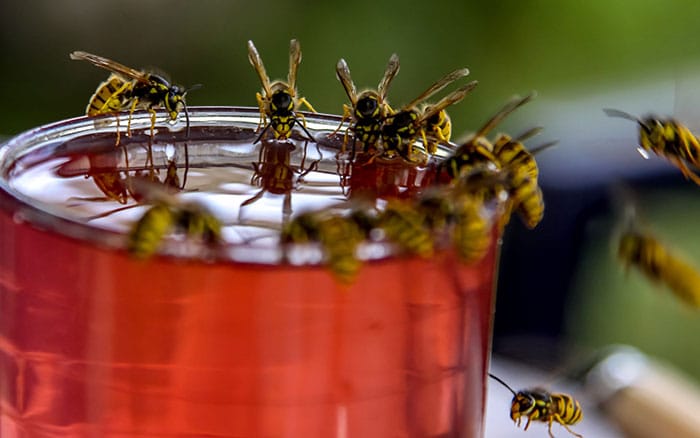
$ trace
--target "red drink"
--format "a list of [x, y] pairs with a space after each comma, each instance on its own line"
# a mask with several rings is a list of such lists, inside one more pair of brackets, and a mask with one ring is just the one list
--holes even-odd
[[481, 437], [487, 363], [490, 347], [496, 238], [485, 258], [476, 265], [464, 265], [447, 249], [431, 259], [396, 257], [368, 261], [351, 284], [341, 284], [325, 266], [219, 260], [211, 262], [164, 255], [140, 262], [110, 243], [119, 233], [101, 232], [109, 238], [100, 245], [79, 236], [92, 227], [59, 219], [59, 225], [45, 221], [46, 213], [31, 209], [4, 192], [0, 195], [0, 437], [160, 436], [165, 437], [324, 437], [360, 438], [417, 437]]

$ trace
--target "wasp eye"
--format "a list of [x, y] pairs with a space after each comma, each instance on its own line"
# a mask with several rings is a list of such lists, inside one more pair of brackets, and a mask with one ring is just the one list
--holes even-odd
[[356, 107], [357, 111], [364, 117], [368, 117], [373, 115], [377, 108], [377, 103], [376, 99], [370, 97], [358, 100]]

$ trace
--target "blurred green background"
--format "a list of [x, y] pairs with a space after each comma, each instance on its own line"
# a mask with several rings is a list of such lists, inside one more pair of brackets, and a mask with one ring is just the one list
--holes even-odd
[[[422, 2], [328, 1], [282, 2], [123, 0], [118, 2], [73, 0], [0, 1], [0, 135], [11, 135], [44, 123], [81, 115], [91, 94], [107, 73], [84, 62], [69, 61], [68, 53], [76, 49], [94, 52], [135, 67], [156, 66], [169, 73], [175, 82], [187, 85], [200, 83], [205, 86], [187, 96], [189, 105], [253, 105], [260, 84], [246, 57], [246, 40], [253, 39], [273, 79], [287, 76], [289, 38], [299, 38], [304, 53], [297, 86], [320, 112], [339, 113], [347, 99], [333, 72], [338, 58], [346, 58], [358, 88], [375, 87], [392, 52], [398, 53], [402, 67], [389, 93], [393, 105], [407, 102], [446, 72], [466, 65], [480, 85], [465, 101], [451, 110], [456, 135], [476, 128], [512, 95], [537, 90], [540, 97], [505, 123], [503, 129], [519, 131], [538, 123], [546, 127], [546, 138], [559, 137], [559, 147], [543, 156], [542, 177], [546, 200], [552, 193], [542, 230], [506, 236], [504, 255], [515, 254], [503, 269], [497, 320], [506, 321], [504, 336], [517, 335], [510, 326], [527, 332], [531, 324], [547, 325], [553, 319], [549, 335], [592, 348], [614, 342], [626, 342], [673, 361], [700, 378], [700, 316], [682, 307], [668, 294], [655, 293], [638, 275], [625, 277], [611, 255], [609, 236], [614, 223], [607, 208], [589, 208], [583, 201], [600, 202], [600, 197], [584, 195], [595, 189], [600, 195], [612, 180], [636, 177], [636, 166], [649, 170], [634, 150], [634, 124], [607, 120], [600, 110], [606, 104], [630, 111], [668, 111], [674, 106], [674, 78], [680, 70], [693, 69], [700, 56], [700, 40], [697, 36], [700, 1], [593, 0], [560, 2], [541, 0], [434, 0]], [[640, 174], [646, 180], [670, 172], [673, 187], [661, 195], [649, 189], [650, 198], [642, 197], [656, 229], [672, 229], [681, 246], [699, 247], [692, 218], [700, 207], [698, 189], [682, 180], [674, 170], [662, 164], [662, 171]], [[535, 274], [521, 260], [543, 251], [571, 259], [555, 292], [564, 307], [547, 307], [555, 299], [543, 294], [545, 277], [557, 273], [558, 267], [545, 265]], [[565, 230], [572, 243], [563, 251], [560, 238], [546, 230]], [[646, 96], [647, 85], [670, 81], [671, 85]], [[656, 208], [672, 200], [677, 209]], [[522, 349], [542, 353], [548, 348], [538, 350], [525, 344]], [[612, 140], [618, 131], [624, 145]], [[594, 188], [584, 184], [598, 178]], [[557, 213], [572, 212], [569, 218]], [[573, 221], [577, 227], [564, 228]]]
[[254, 105], [259, 83], [246, 58], [246, 40], [254, 40], [272, 77], [286, 76], [289, 38], [300, 39], [304, 56], [299, 76], [299, 89], [321, 112], [338, 112], [346, 99], [333, 71], [339, 57], [346, 58], [358, 87], [375, 87], [391, 53], [399, 53], [402, 67], [389, 96], [396, 104], [408, 101], [443, 74], [458, 67], [467, 66], [481, 85], [465, 102], [453, 110], [456, 132], [472, 129], [510, 95], [537, 90], [543, 96], [575, 93], [602, 83], [621, 84], [698, 57], [700, 46], [695, 32], [700, 6], [696, 1], [606, 1], [602, 0], [557, 2], [542, 0], [471, 1], [437, 0], [422, 2], [327, 1], [281, 2], [124, 0], [120, 1], [32, 0], [0, 2], [0, 93], [3, 103], [0, 133], [11, 134], [36, 125], [80, 114], [97, 84], [106, 77], [105, 72], [84, 63], [69, 61], [68, 52], [81, 49], [106, 56], [135, 67], [157, 66], [170, 74], [174, 81], [186, 85], [201, 83], [204, 87], [188, 96], [190, 105]]

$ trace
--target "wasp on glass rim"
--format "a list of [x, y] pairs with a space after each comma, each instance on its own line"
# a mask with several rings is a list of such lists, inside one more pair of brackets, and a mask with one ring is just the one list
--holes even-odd
[[260, 112], [260, 126], [264, 126], [255, 141], [257, 143], [268, 129], [272, 130], [274, 139], [283, 140], [289, 138], [295, 124], [301, 119], [300, 125], [310, 140], [314, 137], [306, 130], [303, 116], [296, 111], [303, 105], [313, 112], [317, 112], [304, 97], [297, 96], [296, 84], [298, 68], [302, 58], [300, 44], [296, 39], [291, 39], [290, 44], [290, 55], [288, 76], [286, 82], [279, 80], [271, 83], [270, 79], [266, 72], [262, 59], [252, 41], [248, 40], [248, 58], [258, 75], [263, 88], [261, 93], [255, 93]]

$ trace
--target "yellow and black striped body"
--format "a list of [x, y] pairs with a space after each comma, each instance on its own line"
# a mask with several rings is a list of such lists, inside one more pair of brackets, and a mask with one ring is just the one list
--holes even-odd
[[248, 40], [248, 59], [259, 77], [262, 87], [262, 92], [255, 93], [260, 112], [260, 125], [262, 129], [255, 142], [256, 144], [271, 127], [273, 139], [285, 140], [291, 136], [292, 130], [297, 121], [297, 115], [301, 120], [301, 126], [312, 141], [314, 139], [306, 129], [303, 116], [296, 111], [304, 104], [311, 112], [317, 112], [305, 98], [297, 96], [296, 83], [298, 69], [302, 58], [300, 43], [295, 39], [291, 39], [289, 52], [290, 56], [287, 80], [271, 82], [261, 57], [252, 41]]
[[382, 127], [383, 121], [390, 109], [385, 103], [380, 102], [379, 97], [375, 92], [368, 91], [359, 96], [356, 105], [351, 110], [354, 123], [351, 124], [350, 129], [354, 136], [354, 141], [360, 141], [363, 146], [363, 151], [367, 152], [376, 147], [377, 141], [382, 137]]
[[135, 224], [132, 229], [129, 235], [128, 246], [128, 250], [134, 257], [141, 258], [146, 258], [155, 253], [158, 247], [165, 236], [175, 225], [175, 216], [171, 207], [165, 204], [156, 204], [147, 210]]
[[208, 212], [196, 207], [186, 207], [175, 210], [174, 219], [176, 231], [180, 232], [191, 238], [195, 238], [199, 239], [206, 244], [214, 244], [221, 240], [221, 223], [215, 216]]
[[179, 86], [171, 84], [160, 76], [152, 74], [145, 74], [145, 80], [129, 79], [113, 72], [107, 79], [99, 85], [90, 99], [86, 109], [86, 115], [91, 116], [117, 113], [121, 111], [133, 111], [139, 109], [151, 110], [162, 107], [166, 110], [171, 120], [175, 120], [185, 105], [184, 98], [186, 91]]
[[131, 109], [143, 109], [152, 110], [156, 108], [163, 107], [168, 114], [171, 120], [175, 120], [180, 112], [185, 106], [184, 97], [186, 90], [177, 85], [169, 83], [166, 79], [158, 75], [152, 74], [147, 74], [147, 82], [136, 82], [133, 86], [129, 95], [132, 100], [131, 105]]
[[480, 137], [475, 137], [463, 144], [441, 163], [440, 171], [446, 173], [450, 179], [454, 179], [471, 172], [478, 168], [485, 166], [493, 166], [500, 168], [499, 161], [493, 152], [493, 146], [486, 138]]
[[287, 89], [286, 84], [273, 92], [270, 98], [265, 98], [261, 93], [255, 94], [262, 112], [269, 120], [268, 125], [263, 129], [271, 128], [273, 133], [273, 138], [281, 140], [288, 139], [297, 120], [295, 114], [295, 102], [294, 98]]
[[638, 118], [628, 113], [614, 109], [607, 108], [603, 110], [609, 117], [617, 117], [634, 121], [638, 124], [639, 150], [647, 157], [646, 152], [652, 152], [667, 159], [673, 164], [680, 169], [685, 177], [700, 185], [700, 177], [696, 173], [700, 167], [700, 140], [690, 129], [674, 119], [661, 119], [654, 116], [648, 116], [644, 118]]
[[99, 85], [90, 100], [86, 109], [86, 115], [93, 116], [116, 113], [128, 107], [128, 103], [131, 99], [130, 94], [134, 84], [134, 80], [125, 80], [120, 76], [116, 74], [111, 74], [107, 79]]
[[[446, 110], [442, 110], [425, 120], [423, 130], [425, 136], [424, 140], [426, 149], [429, 154], [434, 155], [437, 151], [438, 143], [446, 143], [451, 139], [452, 125], [451, 120]], [[430, 109], [425, 107], [424, 111], [428, 111]]]
[[686, 304], [696, 309], [700, 308], [700, 273], [691, 263], [672, 251], [651, 235], [634, 230], [628, 230], [621, 235], [618, 245], [618, 256], [626, 267], [630, 265], [634, 266], [647, 276], [651, 280], [665, 285], [680, 299]]
[[321, 211], [300, 214], [285, 225], [281, 234], [280, 241], [284, 244], [294, 244], [319, 243], [324, 253], [324, 259], [337, 278], [343, 282], [349, 282], [354, 278], [362, 263], [357, 257], [357, 247], [366, 237], [362, 227], [350, 216], [342, 216], [327, 214]]
[[700, 140], [684, 125], [672, 119], [658, 119], [650, 117], [639, 121], [640, 126], [639, 133], [639, 141], [641, 148], [667, 158], [682, 171], [684, 176], [700, 185], [700, 178], [688, 165], [692, 166], [697, 170], [700, 165]]
[[397, 154], [408, 161], [414, 161], [413, 154], [413, 145], [416, 139], [423, 134], [422, 128], [418, 124], [420, 113], [416, 110], [401, 110], [387, 117], [382, 127], [383, 155], [390, 158]]
[[149, 208], [133, 226], [129, 236], [127, 249], [136, 258], [147, 258], [155, 253], [163, 240], [167, 235], [174, 232], [184, 234], [187, 238], [200, 240], [207, 245], [215, 244], [221, 240], [221, 223], [215, 216], [197, 205], [172, 205], [161, 201]]
[[482, 210], [484, 195], [483, 191], [461, 186], [459, 187], [445, 187], [441, 190], [430, 192], [421, 196], [416, 209], [423, 214], [424, 220], [433, 237], [442, 235], [447, 230], [452, 232], [451, 240], [454, 247], [461, 260], [468, 263], [480, 260], [486, 253], [490, 244], [491, 230], [491, 224]]
[[462, 195], [457, 201], [457, 208], [455, 214], [455, 224], [453, 232], [453, 242], [459, 256], [465, 263], [480, 261], [487, 253], [491, 240], [491, 227], [489, 222], [482, 211], [482, 203], [479, 196], [469, 195]]
[[538, 168], [534, 157], [525, 147], [522, 143], [502, 134], [495, 140], [493, 152], [501, 168], [507, 171], [509, 176], [508, 184], [512, 208], [516, 210], [526, 226], [532, 230], [542, 219], [544, 214], [544, 201], [542, 192], [538, 184]]
[[532, 421], [536, 421], [548, 423], [548, 429], [550, 437], [554, 436], [551, 430], [553, 423], [558, 423], [565, 427], [571, 434], [581, 438], [581, 435], [577, 434], [570, 430], [568, 426], [576, 424], [582, 420], [583, 416], [582, 409], [578, 401], [568, 394], [558, 393], [551, 393], [541, 390], [521, 390], [516, 393], [511, 402], [511, 418], [519, 427], [523, 418], [528, 419], [524, 428], [526, 431]]
[[396, 244], [399, 248], [412, 254], [416, 254], [422, 257], [430, 257], [434, 251], [434, 241], [433, 234], [427, 226], [427, 216], [428, 211], [415, 208], [414, 202], [403, 200], [392, 199], [387, 204], [384, 210], [380, 212], [377, 222], [377, 226], [383, 231], [389, 242]]
[[278, 90], [272, 94], [269, 104], [269, 111], [270, 123], [276, 139], [285, 139], [289, 137], [296, 120], [294, 113], [294, 99], [286, 90]]

